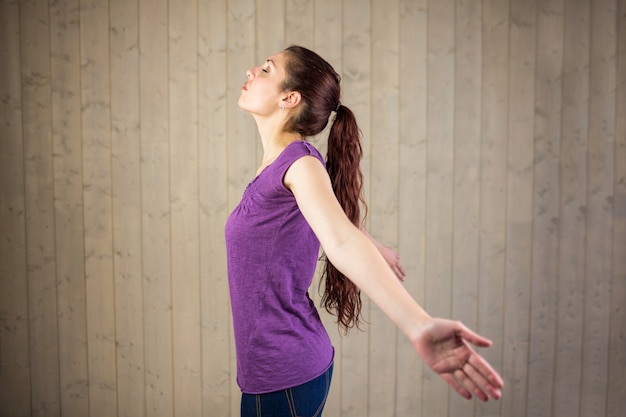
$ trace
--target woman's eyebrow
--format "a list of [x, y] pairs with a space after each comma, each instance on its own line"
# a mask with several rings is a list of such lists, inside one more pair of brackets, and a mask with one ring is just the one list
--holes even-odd
[[272, 59], [269, 58], [265, 61], [268, 63], [272, 63], [270, 64], [275, 65]]

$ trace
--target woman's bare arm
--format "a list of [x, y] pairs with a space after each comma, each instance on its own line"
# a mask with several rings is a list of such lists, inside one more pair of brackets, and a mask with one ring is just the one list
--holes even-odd
[[412, 297], [403, 286], [371, 239], [351, 223], [344, 213], [332, 190], [329, 177], [322, 164], [313, 157], [303, 157], [296, 161], [285, 174], [284, 183], [293, 193], [301, 211], [318, 238], [328, 258], [336, 268], [348, 277], [385, 313], [412, 342], [423, 360], [461, 395], [470, 399], [472, 393], [485, 401], [490, 397], [499, 398], [501, 394], [502, 380], [496, 371], [478, 354], [470, 347], [469, 343], [482, 347], [489, 346], [491, 342], [468, 329], [459, 322], [431, 317]]

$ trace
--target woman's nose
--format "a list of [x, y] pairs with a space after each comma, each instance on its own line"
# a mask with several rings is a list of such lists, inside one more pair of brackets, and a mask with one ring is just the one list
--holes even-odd
[[253, 69], [250, 69], [246, 71], [246, 75], [248, 79], [252, 79], [253, 75]]

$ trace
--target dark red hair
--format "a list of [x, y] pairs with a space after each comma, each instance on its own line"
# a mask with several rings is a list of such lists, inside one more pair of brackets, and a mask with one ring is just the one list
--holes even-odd
[[[362, 193], [363, 177], [360, 167], [362, 152], [359, 129], [353, 112], [347, 107], [340, 104], [340, 76], [329, 63], [314, 52], [299, 46], [291, 46], [286, 49], [286, 77], [282, 88], [287, 91], [298, 91], [302, 98], [302, 109], [287, 122], [285, 131], [299, 133], [305, 138], [319, 134], [327, 125], [332, 111], [336, 111], [336, 117], [330, 130], [327, 149], [326, 164], [334, 192], [349, 220], [359, 228], [361, 224], [361, 208], [367, 210]], [[359, 325], [362, 304], [358, 287], [333, 266], [324, 254], [324, 292], [322, 298], [322, 306], [332, 314], [336, 314], [338, 324], [346, 330]]]

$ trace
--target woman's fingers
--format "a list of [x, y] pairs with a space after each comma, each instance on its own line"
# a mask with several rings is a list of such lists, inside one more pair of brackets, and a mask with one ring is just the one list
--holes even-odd
[[472, 369], [476, 371], [477, 379], [479, 375], [484, 387], [489, 390], [494, 398], [500, 398], [501, 394], [500, 388], [503, 388], [503, 381], [499, 374], [478, 354], [474, 353], [470, 357], [468, 361], [468, 365], [471, 365]]
[[481, 347], [487, 347], [491, 346], [492, 342], [488, 339], [471, 330], [461, 323], [459, 323], [460, 327], [460, 336], [465, 340], [471, 343], [476, 346]]
[[488, 401], [489, 397], [497, 399], [501, 398], [501, 392], [490, 383], [481, 372], [480, 372], [468, 361], [462, 366], [449, 374], [442, 375], [449, 385], [465, 398], [470, 398], [474, 395], [483, 401]]
[[[503, 387], [503, 381], [500, 376], [484, 358], [471, 349], [470, 350], [472, 353], [468, 360], [468, 361], [489, 383], [494, 388], [493, 393], [499, 396], [495, 398], [499, 398], [500, 393], [498, 389]], [[483, 337], [461, 324], [461, 331], [460, 336], [467, 342], [469, 342], [478, 347], [489, 347], [492, 343], [490, 340]]]
[[495, 399], [501, 398], [502, 379], [499, 375], [484, 358], [472, 349], [471, 344], [479, 346], [491, 346], [491, 341], [466, 328], [463, 324], [457, 321], [434, 319], [430, 325], [424, 330], [424, 336], [416, 346], [422, 357], [432, 370], [439, 374], [456, 391], [465, 398], [470, 398], [474, 395], [485, 402], [491, 397]]
[[405, 272], [402, 266], [399, 262], [399, 261], [394, 265], [393, 269], [395, 274], [400, 281], [404, 281], [405, 279]]
[[458, 394], [467, 399], [471, 399], [472, 398], [472, 394], [455, 379], [452, 375], [453, 374], [443, 374], [442, 377]]
[[[465, 385], [466, 387], [483, 401], [487, 401], [489, 396], [486, 391], [492, 394], [492, 397], [499, 398], [499, 397], [494, 388], [481, 372], [480, 372], [468, 361], [461, 369], [459, 373], [461, 378], [461, 383]], [[455, 376], [459, 377], [456, 372]]]
[[406, 272], [399, 259], [398, 260], [396, 266], [396, 274], [401, 281], [403, 281], [405, 280]]

